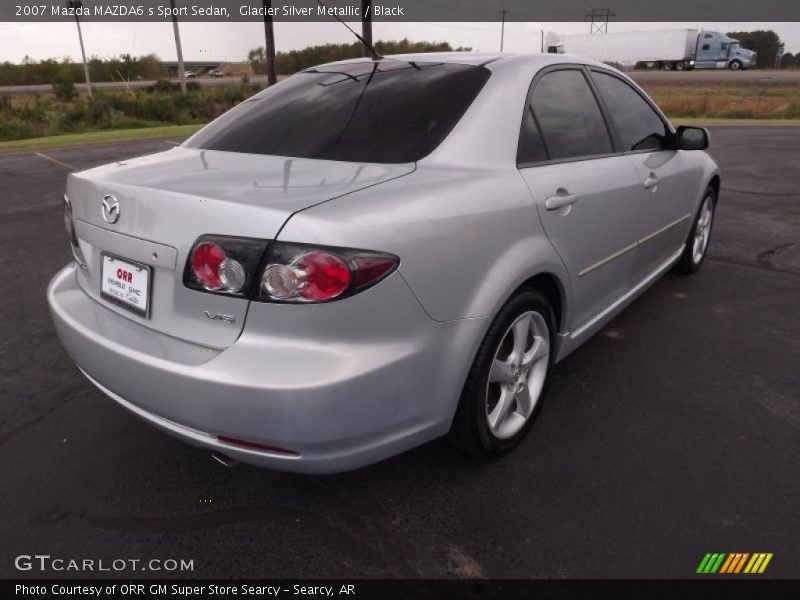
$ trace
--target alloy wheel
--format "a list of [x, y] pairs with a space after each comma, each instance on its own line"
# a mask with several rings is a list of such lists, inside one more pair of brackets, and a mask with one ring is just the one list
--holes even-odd
[[492, 434], [499, 439], [509, 439], [521, 430], [533, 413], [541, 395], [548, 369], [550, 350], [549, 331], [545, 320], [539, 312], [529, 311], [519, 316], [511, 325], [502, 338], [495, 352], [489, 375], [485, 403], [487, 423]]
[[712, 197], [706, 196], [695, 227], [695, 231], [693, 239], [692, 257], [693, 263], [698, 264], [703, 258], [707, 248], [710, 237], [714, 207]]

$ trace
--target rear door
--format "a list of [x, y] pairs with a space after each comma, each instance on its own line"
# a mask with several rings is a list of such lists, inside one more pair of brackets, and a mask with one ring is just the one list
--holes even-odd
[[690, 174], [683, 154], [677, 150], [669, 126], [642, 93], [621, 77], [609, 71], [593, 68], [590, 72], [617, 139], [618, 146], [637, 171], [639, 200], [629, 216], [641, 227], [642, 234], [634, 254], [633, 275], [634, 283], [641, 281], [656, 270], [679, 249], [684, 241], [692, 212], [695, 177]]
[[640, 183], [635, 169], [627, 157], [615, 154], [612, 138], [583, 68], [579, 66], [560, 66], [543, 71], [534, 79], [525, 110], [518, 152], [518, 165], [535, 201], [545, 232], [564, 262], [570, 275], [574, 301], [570, 327], [576, 330], [630, 289], [633, 249], [641, 234], [637, 223], [631, 218], [640, 200]]

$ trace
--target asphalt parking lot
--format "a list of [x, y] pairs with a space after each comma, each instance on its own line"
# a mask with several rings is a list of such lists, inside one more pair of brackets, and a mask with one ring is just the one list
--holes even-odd
[[[514, 453], [498, 463], [465, 457], [441, 440], [363, 470], [334, 476], [298, 476], [245, 467], [226, 469], [214, 464], [207, 454], [170, 438], [133, 417], [84, 380], [60, 346], [48, 314], [44, 290], [51, 276], [71, 259], [60, 213], [67, 171], [170, 147], [161, 141], [0, 156], [0, 249], [2, 256], [0, 376], [0, 577], [42, 576], [14, 569], [14, 556], [42, 553], [65, 558], [173, 558], [194, 560], [193, 577], [691, 577], [705, 552], [774, 552], [765, 576], [798, 577], [800, 568], [800, 128], [713, 128], [712, 153], [723, 168], [723, 190], [708, 260], [700, 273], [690, 278], [668, 275], [555, 370], [551, 390], [534, 431]], [[123, 571], [116, 576], [160, 575]]]

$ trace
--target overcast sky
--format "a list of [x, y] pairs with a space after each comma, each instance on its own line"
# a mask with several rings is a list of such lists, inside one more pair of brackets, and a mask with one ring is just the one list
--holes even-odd
[[[110, 23], [82, 22], [87, 54], [104, 58], [125, 53], [136, 55], [155, 53], [163, 60], [176, 60], [171, 23]], [[180, 26], [185, 60], [244, 61], [249, 50], [264, 44], [263, 24], [257, 22], [195, 23], [183, 22]], [[4, 23], [0, 24], [0, 61], [20, 62], [26, 54], [35, 59], [70, 57], [74, 62], [79, 59], [80, 51], [74, 23]], [[447, 41], [454, 46], [469, 46], [480, 51], [499, 51], [500, 23], [373, 23], [373, 39], [396, 40], [406, 37], [414, 41]], [[313, 22], [309, 23], [275, 23], [276, 47], [285, 51], [317, 44], [348, 42], [353, 40], [352, 34], [336, 22], [326, 23]], [[689, 28], [701, 28], [725, 32], [735, 30], [772, 29], [778, 33], [790, 52], [800, 52], [800, 23], [623, 23], [611, 22], [608, 31]], [[560, 33], [588, 33], [589, 23], [506, 23], [504, 50], [508, 52], [537, 52], [540, 47], [540, 32], [542, 28]]]

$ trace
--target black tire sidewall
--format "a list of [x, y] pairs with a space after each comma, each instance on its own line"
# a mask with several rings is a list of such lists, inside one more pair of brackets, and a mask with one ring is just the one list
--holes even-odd
[[[472, 368], [471, 376], [477, 385], [468, 391], [476, 397], [470, 399], [474, 429], [481, 452], [490, 456], [498, 456], [508, 451], [519, 443], [529, 431], [541, 408], [548, 386], [554, 359], [555, 321], [552, 309], [545, 297], [539, 291], [532, 290], [519, 293], [503, 307], [488, 330], [480, 351]], [[548, 327], [550, 350], [544, 384], [533, 412], [521, 430], [511, 438], [505, 439], [498, 438], [490, 431], [486, 416], [486, 394], [489, 374], [497, 348], [511, 325], [520, 315], [529, 311], [535, 311], [543, 317]]]
[[[688, 274], [698, 271], [705, 261], [710, 245], [716, 219], [717, 201], [717, 196], [713, 187], [709, 186], [706, 190], [699, 205], [687, 239], [685, 248], [678, 265], [679, 271]], [[693, 258], [693, 240], [705, 201], [710, 197], [712, 204], [712, 220], [709, 232], [709, 240], [702, 256], [699, 262], [695, 262]]]

